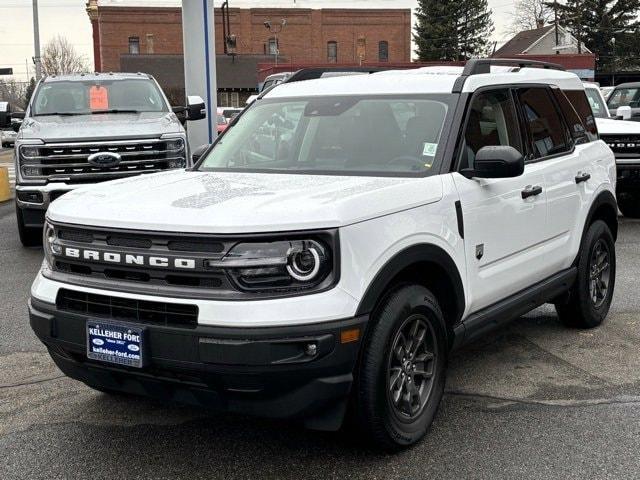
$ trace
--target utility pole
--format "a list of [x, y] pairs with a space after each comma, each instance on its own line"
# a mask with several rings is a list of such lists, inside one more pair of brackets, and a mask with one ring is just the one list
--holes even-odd
[[41, 68], [40, 47], [39, 29], [38, 4], [38, 0], [33, 0], [33, 22], [34, 44], [34, 58], [36, 82], [40, 79], [42, 74]]
[[[559, 39], [558, 20], [558, 10], [557, 12], [558, 5], [557, 0], [554, 0], [554, 19], [555, 39], [555, 45], [558, 46], [559, 44]], [[560, 54], [559, 50], [556, 50], [556, 54]]]

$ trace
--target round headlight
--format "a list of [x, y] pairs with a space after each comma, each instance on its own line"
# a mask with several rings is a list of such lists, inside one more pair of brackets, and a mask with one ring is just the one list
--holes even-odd
[[299, 281], [304, 282], [312, 280], [318, 273], [320, 269], [320, 255], [314, 246], [311, 246], [303, 250], [291, 250], [288, 257], [287, 271], [293, 278]]

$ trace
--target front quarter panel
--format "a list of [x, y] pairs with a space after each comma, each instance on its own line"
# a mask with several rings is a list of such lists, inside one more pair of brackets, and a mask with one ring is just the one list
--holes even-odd
[[454, 262], [462, 279], [466, 276], [463, 239], [459, 236], [455, 205], [458, 198], [450, 175], [441, 175], [424, 179], [425, 201], [423, 205], [393, 214], [354, 224], [340, 230], [342, 266], [340, 286], [355, 298], [361, 301], [377, 275], [389, 261], [410, 247], [418, 245], [432, 245], [444, 251]]

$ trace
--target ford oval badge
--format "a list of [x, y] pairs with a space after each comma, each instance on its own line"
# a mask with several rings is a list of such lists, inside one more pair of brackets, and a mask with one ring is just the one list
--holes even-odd
[[121, 155], [117, 153], [113, 152], [98, 152], [93, 154], [88, 157], [88, 162], [92, 165], [97, 167], [108, 168], [117, 166], [121, 160]]

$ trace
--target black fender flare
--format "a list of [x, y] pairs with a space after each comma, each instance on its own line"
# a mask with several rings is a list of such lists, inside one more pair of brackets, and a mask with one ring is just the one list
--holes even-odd
[[612, 232], [615, 241], [617, 238], [617, 222], [618, 208], [616, 199], [613, 193], [608, 190], [603, 190], [596, 197], [590, 208], [583, 226], [582, 239], [586, 233], [586, 230], [591, 223], [596, 212], [603, 206], [607, 206], [612, 208], [616, 219], [616, 228]]
[[400, 251], [385, 263], [368, 286], [358, 306], [356, 315], [362, 315], [371, 313], [380, 299], [384, 295], [390, 284], [397, 275], [405, 269], [415, 264], [425, 262], [437, 264], [448, 276], [454, 289], [456, 318], [450, 319], [451, 325], [458, 323], [464, 311], [465, 305], [465, 296], [462, 280], [456, 264], [446, 251], [441, 248], [431, 244], [417, 244]]

